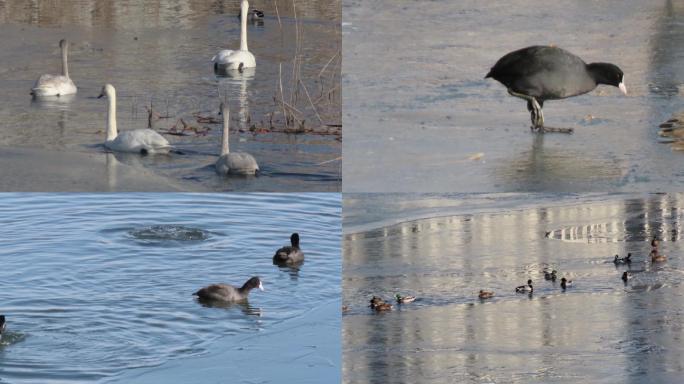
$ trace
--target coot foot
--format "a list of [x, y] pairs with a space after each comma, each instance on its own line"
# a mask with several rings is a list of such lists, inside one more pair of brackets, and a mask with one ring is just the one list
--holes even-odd
[[571, 134], [575, 131], [574, 130], [573, 128], [563, 128], [544, 126], [537, 126], [539, 127], [530, 126], [531, 130], [537, 133], [558, 133]]

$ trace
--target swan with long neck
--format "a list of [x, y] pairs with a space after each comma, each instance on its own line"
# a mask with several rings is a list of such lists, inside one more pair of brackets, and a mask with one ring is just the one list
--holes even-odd
[[229, 110], [227, 105], [223, 103], [221, 105], [221, 109], [223, 116], [223, 128], [221, 154], [215, 165], [216, 172], [222, 175], [234, 174], [235, 175], [254, 175], [259, 169], [257, 162], [253, 156], [247, 153], [241, 152], [230, 152], [229, 145]]
[[251, 68], [256, 67], [256, 63], [254, 55], [248, 50], [247, 35], [247, 23], [249, 7], [248, 0], [242, 0], [241, 5], [241, 19], [240, 50], [220, 50], [212, 59], [215, 70], [240, 70], [244, 68]]
[[77, 88], [74, 83], [69, 77], [67, 56], [68, 54], [68, 42], [66, 39], [62, 39], [59, 44], [60, 45], [62, 60], [62, 75], [54, 75], [46, 74], [42, 75], [37, 79], [32, 88], [31, 93], [34, 97], [53, 96], [57, 96], [73, 94], [77, 93]]
[[116, 112], [116, 89], [110, 84], [106, 84], [98, 98], [107, 97], [108, 101], [106, 137], [104, 146], [113, 151], [139, 153], [144, 155], [155, 153], [168, 153], [171, 148], [171, 146], [165, 138], [155, 131], [151, 129], [136, 129], [119, 133], [117, 129]]

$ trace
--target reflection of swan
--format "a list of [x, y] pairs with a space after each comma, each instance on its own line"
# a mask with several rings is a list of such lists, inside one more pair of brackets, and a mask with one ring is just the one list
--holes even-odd
[[223, 128], [221, 154], [215, 165], [216, 169], [216, 172], [222, 175], [232, 174], [247, 175], [253, 175], [259, 170], [259, 166], [253, 156], [247, 153], [241, 152], [230, 152], [229, 147], [229, 111], [228, 106], [224, 103], [221, 104], [221, 109], [223, 116]]
[[104, 144], [110, 150], [122, 152], [131, 152], [144, 154], [153, 153], [167, 153], [170, 149], [170, 145], [166, 139], [158, 133], [150, 129], [138, 129], [130, 131], [125, 131], [118, 135], [116, 121], [116, 92], [114, 87], [110, 84], [105, 84], [99, 97], [107, 96], [108, 100], [107, 133], [106, 140]]
[[49, 96], [59, 96], [63, 95], [74, 94], [77, 92], [77, 88], [73, 82], [69, 77], [67, 59], [68, 44], [67, 40], [62, 39], [59, 44], [61, 49], [62, 59], [62, 75], [53, 75], [47, 74], [41, 75], [35, 83], [30, 94], [36, 97]]
[[221, 50], [212, 58], [215, 70], [223, 69], [232, 70], [241, 70], [244, 68], [251, 68], [256, 66], [256, 63], [254, 55], [248, 51], [247, 38], [247, 21], [249, 4], [247, 0], [242, 0], [241, 5], [241, 23], [240, 46], [240, 50]]
[[[237, 112], [242, 128], [246, 128], [250, 120], [250, 115], [247, 88], [248, 90], [248, 82], [254, 79], [255, 73], [255, 68], [249, 68], [241, 71], [234, 70], [232, 71], [224, 71], [216, 74], [221, 75], [226, 75], [230, 77], [219, 79], [219, 94], [223, 88], [223, 92], [233, 97], [237, 97], [239, 108]], [[236, 91], [239, 84], [239, 90], [237, 93]]]

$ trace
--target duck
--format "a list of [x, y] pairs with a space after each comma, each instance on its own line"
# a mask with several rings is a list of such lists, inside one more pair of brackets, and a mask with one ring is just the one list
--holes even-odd
[[[264, 12], [253, 7], [249, 7], [247, 14], [247, 20], [251, 22], [262, 20], [264, 17]], [[242, 10], [237, 16], [240, 21], [242, 18]]]
[[614, 258], [613, 262], [615, 265], [626, 264], [630, 264], [631, 262], [631, 253], [628, 253], [626, 257], [622, 258], [619, 258], [619, 255], [616, 254]]
[[652, 250], [650, 255], [651, 257], [651, 261], [654, 262], [663, 262], [667, 260], [667, 256], [658, 254], [657, 250], [653, 249], [655, 250]]
[[262, 291], [264, 291], [262, 282], [258, 276], [254, 276], [248, 280], [239, 288], [228, 284], [214, 284], [204, 287], [192, 294], [196, 296], [201, 300], [229, 302], [235, 302], [246, 301], [251, 290], [257, 288]]
[[218, 174], [223, 175], [240, 175], [245, 176], [250, 175], [254, 175], [260, 170], [257, 162], [251, 154], [243, 152], [230, 152], [229, 145], [229, 109], [226, 103], [221, 103], [221, 109], [223, 116], [223, 121], [222, 144], [220, 157], [215, 164], [215, 169]]
[[221, 69], [230, 70], [237, 70], [241, 71], [245, 68], [252, 68], [256, 67], [256, 61], [254, 55], [248, 50], [247, 37], [247, 25], [249, 10], [249, 4], [248, 0], [241, 0], [241, 23], [240, 46], [239, 50], [222, 50], [212, 57], [212, 62], [214, 62], [214, 70], [217, 71]]
[[384, 303], [384, 301], [381, 297], [375, 296], [373, 296], [370, 301], [370, 305], [368, 305], [372, 308], [375, 308], [375, 306], [380, 304]]
[[291, 246], [285, 246], [277, 250], [273, 258], [273, 262], [278, 264], [283, 263], [289, 264], [292, 263], [299, 263], [304, 261], [304, 255], [300, 248], [299, 244], [300, 240], [298, 233], [293, 233], [290, 237]]
[[561, 280], [561, 288], [564, 290], [568, 289], [567, 288], [572, 286], [573, 282], [572, 280], [567, 280], [564, 276]]
[[62, 75], [58, 75], [44, 74], [39, 77], [34, 84], [30, 93], [34, 97], [57, 96], [69, 95], [77, 93], [77, 87], [69, 76], [67, 59], [69, 42], [65, 39], [61, 39], [59, 43], [62, 59]]
[[652, 248], [657, 249], [659, 245], [659, 241], [656, 236], [653, 236], [651, 243]]
[[593, 90], [600, 84], [610, 85], [618, 87], [626, 96], [627, 92], [624, 82], [624, 73], [617, 65], [609, 63], [596, 63], [586, 64], [582, 59], [566, 50], [553, 46], [530, 46], [509, 53], [500, 58], [484, 78], [492, 78], [500, 82], [507, 88], [510, 95], [527, 101], [527, 107], [531, 114], [532, 130], [539, 133], [552, 132], [572, 133], [573, 129], [552, 128], [544, 126], [544, 120], [542, 108], [545, 101], [562, 99], [587, 93]]
[[388, 303], [383, 302], [374, 306], [373, 309], [374, 309], [379, 312], [392, 310], [393, 306], [392, 305]]
[[118, 152], [122, 152], [139, 153], [143, 155], [159, 153], [168, 153], [172, 147], [166, 139], [154, 130], [146, 128], [127, 131], [119, 133], [117, 129], [116, 112], [116, 91], [113, 85], [109, 84], [105, 84], [98, 98], [107, 97], [108, 101], [106, 139], [104, 144], [106, 148]]
[[382, 311], [387, 311], [392, 309], [392, 305], [388, 303], [385, 302], [381, 297], [373, 296], [370, 301], [370, 307], [375, 310], [379, 312]]
[[491, 291], [480, 290], [478, 296], [481, 299], [489, 299], [493, 297], [495, 292]]
[[526, 292], [532, 293], [533, 291], [532, 280], [530, 279], [529, 278], [526, 285], [519, 286], [515, 288], [515, 291], [518, 293], [528, 293]]
[[416, 297], [414, 296], [401, 296], [400, 294], [396, 294], [395, 297], [398, 304], [405, 304], [410, 303], [416, 300]]
[[553, 271], [546, 271], [544, 272], [544, 276], [545, 280], [556, 281], [557, 275], [557, 271], [555, 270], [551, 270]]
[[630, 279], [632, 278], [632, 274], [630, 272], [626, 271], [622, 274], [622, 277], [621, 277], [624, 282], [626, 282]]

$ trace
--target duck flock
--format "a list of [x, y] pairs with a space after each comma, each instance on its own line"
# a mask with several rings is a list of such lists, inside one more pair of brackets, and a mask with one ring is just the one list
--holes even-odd
[[[240, 287], [224, 283], [212, 284], [195, 291], [192, 295], [197, 297], [199, 302], [206, 306], [223, 306], [235, 303], [247, 301], [250, 291], [256, 288], [264, 292], [263, 283], [257, 275], [249, 279]], [[291, 244], [280, 248], [276, 251], [273, 257], [273, 264], [279, 266], [297, 267], [302, 265], [304, 261], [304, 254], [299, 245], [299, 234], [294, 232], [291, 236]], [[0, 343], [6, 330], [6, 315], [0, 315]]]
[[[111, 84], [105, 84], [99, 97], [106, 97], [108, 101], [105, 147], [111, 151], [118, 152], [138, 153], [144, 155], [161, 153], [166, 155], [173, 149], [172, 145], [159, 133], [149, 128], [119, 132], [117, 128], [116, 109], [116, 88]], [[214, 64], [214, 70], [218, 73], [239, 76], [245, 68], [256, 68], [256, 58], [248, 49], [247, 40], [247, 20], [252, 22], [263, 19], [264, 13], [249, 6], [248, 0], [242, 0], [239, 17], [241, 21], [240, 47], [236, 50], [220, 50], [211, 60]], [[227, 105], [222, 102], [223, 125], [221, 154], [215, 165], [216, 172], [222, 175], [255, 175], [260, 169], [254, 157], [248, 153], [238, 152], [229, 152], [229, 117]], [[59, 43], [62, 59], [62, 75], [43, 74], [37, 79], [30, 92], [34, 99], [56, 97], [76, 94], [78, 89], [69, 75], [67, 55], [69, 44], [66, 39], [62, 39]]]
[[[611, 261], [617, 267], [622, 266], [626, 266], [631, 269], [623, 272], [621, 278], [626, 285], [636, 272], [631, 270], [632, 260], [632, 254], [628, 253], [624, 258], [616, 254]], [[645, 262], [658, 263], [664, 262], [668, 259], [666, 255], [660, 253], [659, 247], [660, 243], [658, 239], [654, 236], [651, 242], [651, 250], [649, 255]], [[382, 298], [374, 295], [371, 299], [369, 307], [377, 312], [383, 312], [393, 310], [393, 305]], [[528, 279], [526, 284], [515, 287], [515, 292], [532, 296], [534, 292], [533, 279]], [[543, 270], [544, 276], [544, 280], [554, 283], [558, 280], [558, 271], [549, 267]], [[416, 300], [416, 296], [403, 296], [396, 293], [395, 298], [398, 305], [410, 303]], [[496, 292], [489, 290], [481, 289], [478, 293], [478, 298], [482, 301], [493, 298]], [[573, 286], [574, 281], [562, 276], [560, 279], [560, 290], [565, 291]], [[343, 307], [343, 312], [348, 308]]]

